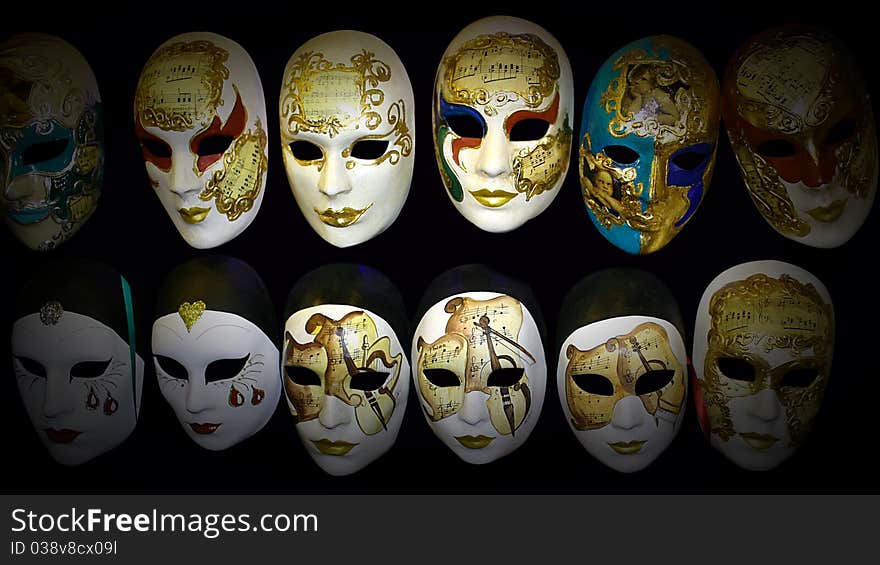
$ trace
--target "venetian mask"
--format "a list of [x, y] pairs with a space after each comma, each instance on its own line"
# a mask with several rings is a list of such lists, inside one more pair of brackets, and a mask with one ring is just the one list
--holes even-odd
[[701, 423], [713, 446], [734, 463], [746, 469], [763, 470], [775, 467], [791, 456], [806, 441], [821, 403], [830, 373], [834, 338], [834, 313], [828, 292], [818, 279], [798, 267], [777, 261], [760, 261], [740, 265], [727, 270], [711, 282], [700, 301], [694, 337], [693, 357], [699, 388], [695, 393]]
[[728, 66], [724, 82], [724, 114], [730, 139], [745, 183], [753, 202], [767, 222], [783, 236], [813, 247], [828, 248], [840, 246], [850, 239], [864, 222], [872, 206], [876, 191], [878, 168], [876, 127], [865, 83], [852, 55], [838, 39], [817, 29], [792, 26], [770, 30], [754, 37], [741, 47]]
[[547, 370], [542, 341], [536, 322], [520, 301], [513, 297], [495, 292], [465, 292], [440, 301], [427, 310], [415, 331], [412, 353], [415, 364], [413, 377], [427, 421], [439, 439], [465, 462], [479, 464], [491, 462], [513, 451], [525, 442], [537, 422], [544, 400]]
[[559, 43], [544, 29], [528, 21], [509, 17], [489, 17], [470, 24], [455, 37], [445, 52], [436, 76], [434, 92], [433, 121], [435, 151], [441, 175], [451, 200], [460, 213], [479, 228], [491, 232], [506, 232], [515, 229], [544, 211], [557, 195], [567, 172], [571, 145], [573, 108], [573, 82], [568, 58]]
[[564, 414], [577, 438], [588, 452], [605, 465], [623, 472], [634, 472], [645, 468], [664, 452], [678, 433], [685, 410], [687, 391], [687, 357], [681, 331], [682, 324], [676, 301], [664, 283], [650, 273], [634, 269], [607, 269], [585, 277], [566, 295], [561, 308], [559, 332], [561, 343], [557, 368], [557, 387]]
[[145, 365], [135, 350], [134, 320], [130, 288], [124, 278], [108, 267], [88, 262], [51, 264], [40, 271], [24, 288], [16, 304], [16, 320], [13, 325], [11, 349], [16, 380], [29, 417], [42, 442], [54, 460], [65, 465], [80, 465], [118, 446], [132, 433], [137, 423]]
[[267, 291], [256, 273], [244, 262], [227, 257], [214, 256], [195, 259], [181, 265], [167, 276], [159, 290], [157, 316], [152, 329], [152, 349], [160, 391], [175, 413], [186, 434], [199, 445], [210, 450], [226, 449], [246, 439], [261, 429], [272, 416], [281, 395], [279, 354], [272, 338], [276, 331], [274, 313]]
[[50, 250], [72, 237], [93, 214], [101, 193], [104, 159], [102, 108], [97, 82], [87, 62], [75, 48], [57, 37], [40, 34], [15, 35], [0, 46], [0, 181], [3, 185], [0, 200], [5, 220], [15, 237], [33, 250]]
[[367, 241], [387, 229], [397, 218], [407, 198], [413, 173], [415, 124], [412, 86], [401, 60], [389, 46], [375, 36], [355, 31], [336, 31], [313, 38], [294, 52], [285, 69], [280, 99], [282, 153], [289, 182], [298, 205], [307, 222], [320, 237], [337, 247], [347, 247]]
[[584, 200], [592, 222], [603, 236], [618, 248], [633, 254], [646, 254], [659, 250], [675, 237], [695, 213], [708, 188], [714, 166], [720, 117], [718, 84], [714, 71], [701, 54], [690, 44], [671, 36], [655, 36], [633, 42], [617, 51], [602, 66], [591, 84], [583, 109], [579, 170]]
[[141, 146], [149, 180], [176, 229], [188, 244], [197, 249], [213, 248], [233, 239], [249, 226], [257, 214], [263, 198], [268, 164], [265, 102], [261, 82], [253, 61], [240, 45], [224, 37], [211, 33], [187, 33], [172, 38], [158, 48], [147, 62], [140, 76], [135, 97], [135, 131]]

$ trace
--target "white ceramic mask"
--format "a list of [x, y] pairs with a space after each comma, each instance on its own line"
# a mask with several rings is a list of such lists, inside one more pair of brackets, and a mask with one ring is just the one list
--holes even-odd
[[285, 69], [280, 98], [280, 115], [282, 151], [287, 176], [297, 203], [307, 222], [321, 238], [337, 247], [348, 247], [368, 240], [384, 231], [396, 220], [407, 198], [413, 173], [415, 128], [412, 86], [401, 60], [389, 46], [374, 36], [357, 31], [335, 31], [311, 39], [293, 53]]
[[525, 442], [537, 422], [545, 396], [547, 370], [542, 341], [535, 320], [519, 301], [509, 296], [491, 292], [467, 292], [444, 299], [427, 310], [415, 331], [411, 357], [416, 360], [413, 377], [424, 413], [435, 434], [465, 462], [479, 464], [491, 462], [513, 451]]
[[396, 440], [406, 408], [409, 385], [409, 365], [396, 334], [387, 322], [375, 314], [358, 307], [343, 305], [321, 305], [300, 310], [288, 318], [285, 327], [284, 359], [285, 385], [289, 408], [297, 420], [296, 429], [308, 453], [323, 470], [332, 475], [346, 475], [358, 471], [388, 451]]
[[[40, 311], [17, 319], [12, 330], [12, 350], [14, 370], [22, 398], [32, 423], [40, 438], [54, 460], [65, 465], [78, 465], [112, 449], [123, 442], [136, 427], [143, 379], [144, 363], [115, 331], [103, 323], [89, 316], [66, 310], [59, 301], [48, 301]], [[136, 367], [133, 374], [132, 360]]]
[[256, 67], [247, 52], [235, 42], [213, 33], [187, 33], [172, 38], [157, 49], [146, 64], [141, 74], [135, 97], [135, 130], [142, 147], [147, 173], [151, 183], [176, 229], [188, 244], [197, 249], [213, 248], [229, 241], [241, 233], [255, 218], [263, 199], [268, 165], [265, 102], [262, 86]]
[[212, 450], [226, 449], [246, 439], [261, 429], [268, 421], [276, 408], [281, 392], [278, 349], [260, 328], [244, 318], [232, 313], [208, 310], [203, 302], [181, 304], [179, 312], [160, 317], [153, 323], [152, 348], [159, 387], [189, 437], [202, 447]]
[[481, 229], [491, 232], [509, 232], [544, 211], [558, 194], [569, 166], [573, 113], [573, 83], [569, 61], [560, 44], [543, 28], [522, 19], [507, 17], [489, 17], [470, 24], [454, 38], [445, 52], [435, 79], [433, 117], [435, 151], [442, 178], [453, 204], [464, 217]]
[[640, 316], [626, 316], [603, 320], [578, 328], [562, 343], [557, 368], [557, 387], [565, 416], [578, 439], [588, 452], [606, 465], [622, 472], [638, 471], [648, 466], [668, 447], [678, 432], [684, 411], [687, 392], [687, 359], [682, 337], [673, 324], [659, 318]]
[[693, 362], [699, 386], [694, 394], [701, 423], [713, 446], [734, 463], [746, 469], [765, 470], [775, 467], [791, 456], [806, 441], [821, 403], [830, 373], [834, 340], [834, 315], [830, 296], [821, 282], [809, 273], [793, 265], [776, 261], [758, 261], [739, 265], [723, 272], [710, 283], [699, 305], [694, 335]]

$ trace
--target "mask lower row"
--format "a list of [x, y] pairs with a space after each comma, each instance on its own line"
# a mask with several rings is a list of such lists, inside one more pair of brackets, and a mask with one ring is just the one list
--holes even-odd
[[[583, 106], [579, 133], [574, 130], [574, 77], [564, 49], [547, 30], [522, 19], [498, 16], [470, 23], [450, 42], [437, 69], [431, 101], [432, 139], [439, 174], [454, 208], [471, 223], [488, 232], [510, 232], [546, 210], [561, 190], [575, 144], [578, 176], [587, 213], [598, 231], [616, 247], [633, 254], [653, 253], [668, 244], [692, 218], [709, 190], [717, 151], [722, 113], [745, 185], [760, 214], [781, 235], [813, 247], [836, 247], [848, 241], [866, 220], [876, 192], [878, 158], [875, 123], [864, 79], [841, 41], [818, 29], [802, 27], [775, 28], [748, 40], [731, 59], [721, 85], [705, 57], [689, 43], [667, 35], [633, 41], [610, 56], [595, 74]], [[355, 246], [382, 233], [397, 219], [408, 197], [415, 161], [415, 106], [412, 83], [398, 54], [379, 38], [362, 32], [338, 31], [316, 36], [293, 52], [284, 70], [278, 104], [282, 160], [292, 192], [305, 221], [324, 240], [337, 247]], [[260, 76], [250, 55], [236, 42], [214, 33], [185, 33], [160, 45], [143, 67], [134, 96], [134, 134], [142, 149], [146, 177], [179, 235], [193, 248], [212, 248], [234, 239], [254, 221], [265, 194], [269, 162], [267, 109]], [[85, 58], [68, 43], [49, 35], [18, 35], [0, 46], [0, 171], [4, 217], [15, 236], [32, 249], [52, 249], [75, 234], [96, 209], [102, 188], [104, 161], [103, 109], [96, 80]]]
[[[555, 384], [563, 414], [579, 443], [600, 462], [623, 473], [644, 469], [665, 451], [682, 427], [690, 396], [702, 430], [713, 447], [738, 466], [756, 470], [772, 469], [787, 459], [807, 440], [830, 377], [834, 343], [834, 312], [828, 292], [816, 277], [793, 265], [775, 261], [745, 263], [724, 271], [710, 283], [699, 304], [690, 359], [686, 351], [684, 326], [674, 297], [662, 281], [644, 270], [608, 269], [585, 277], [564, 297], [554, 343], [549, 343], [539, 307], [528, 286], [481, 265], [464, 265], [438, 276], [424, 293], [414, 327], [410, 328], [401, 294], [383, 274], [359, 264], [331, 264], [308, 273], [291, 289], [279, 326], [268, 292], [256, 272], [240, 260], [216, 255], [190, 260], [168, 274], [159, 288], [149, 347], [159, 389], [191, 441], [208, 450], [225, 450], [262, 430], [284, 397], [305, 450], [323, 470], [335, 476], [355, 473], [386, 453], [396, 442], [408, 400], [415, 402], [438, 439], [465, 463], [488, 464], [522, 447], [535, 427], [548, 393], [548, 351], [558, 351]], [[53, 459], [68, 466], [84, 463], [124, 442], [137, 425], [145, 368], [138, 350], [132, 291], [122, 275], [102, 264], [65, 260], [35, 274], [17, 298], [11, 345], [15, 377], [32, 425]]]

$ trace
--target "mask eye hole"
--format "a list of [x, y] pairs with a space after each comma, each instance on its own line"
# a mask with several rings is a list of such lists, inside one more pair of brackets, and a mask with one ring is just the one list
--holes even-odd
[[390, 373], [370, 370], [357, 373], [351, 377], [349, 388], [366, 391], [374, 391], [379, 389], [385, 382], [389, 374]]
[[44, 366], [36, 360], [27, 357], [15, 356], [18, 361], [27, 372], [39, 377], [46, 378], [47, 374]]
[[62, 154], [66, 149], [69, 143], [69, 138], [63, 138], [34, 144], [28, 147], [23, 151], [22, 158], [22, 164], [26, 166], [48, 161], [56, 158]]
[[241, 358], [237, 359], [221, 359], [211, 362], [207, 367], [205, 373], [205, 379], [207, 383], [231, 379], [239, 375], [244, 368], [250, 356], [249, 354]]
[[635, 394], [640, 395], [649, 394], [660, 390], [669, 384], [675, 375], [675, 371], [670, 369], [662, 369], [648, 371], [639, 377], [635, 386]]
[[151, 156], [158, 159], [166, 159], [171, 158], [172, 154], [171, 147], [166, 142], [153, 138], [144, 138], [140, 140], [143, 150]]
[[731, 379], [746, 382], [754, 382], [756, 377], [754, 368], [750, 362], [741, 359], [730, 357], [726, 357], [717, 359], [717, 365], [720, 372], [725, 376]]
[[817, 378], [819, 374], [817, 369], [813, 368], [797, 368], [789, 371], [784, 375], [780, 386], [786, 387], [805, 388], [811, 385]]
[[288, 379], [294, 383], [301, 386], [321, 386], [321, 379], [315, 372], [305, 367], [299, 366], [284, 366], [285, 372]]
[[379, 158], [385, 154], [388, 146], [388, 140], [380, 140], [366, 139], [357, 141], [353, 146], [351, 150], [351, 156], [358, 159], [369, 160], [374, 160]]
[[551, 124], [545, 120], [537, 118], [530, 118], [518, 121], [512, 128], [509, 134], [510, 141], [519, 142], [539, 140], [545, 136]]
[[463, 138], [474, 138], [481, 139], [484, 133], [482, 123], [476, 117], [465, 114], [454, 114], [445, 116], [445, 122], [456, 135]]
[[297, 160], [306, 162], [319, 160], [323, 159], [323, 152], [320, 147], [313, 143], [303, 140], [297, 140], [290, 143], [289, 147], [293, 155]]
[[639, 160], [639, 154], [631, 148], [621, 145], [611, 145], [605, 147], [603, 150], [604, 154], [618, 164], [623, 165], [631, 165], [635, 163]]
[[776, 139], [763, 142], [756, 149], [759, 154], [764, 157], [779, 158], [791, 157], [796, 154], [796, 149], [793, 143], [784, 139]]
[[234, 140], [233, 137], [224, 135], [210, 135], [200, 140], [196, 153], [199, 157], [203, 157], [223, 154], [227, 150]]
[[456, 374], [451, 370], [439, 368], [441, 369], [423, 369], [423, 374], [428, 381], [438, 387], [455, 387], [460, 386], [461, 382]]
[[78, 363], [73, 366], [70, 371], [70, 377], [79, 378], [89, 379], [98, 377], [103, 375], [110, 363], [110, 359], [103, 361], [87, 361]]
[[156, 362], [161, 370], [171, 377], [180, 380], [188, 380], [188, 371], [184, 366], [174, 359], [170, 357], [159, 355], [155, 355]]
[[836, 145], [848, 140], [854, 135], [856, 127], [856, 121], [848, 118], [839, 121], [830, 130], [825, 141], [826, 145]]
[[614, 388], [612, 382], [602, 375], [596, 374], [575, 374], [570, 377], [578, 387], [585, 392], [602, 396], [613, 396], [614, 392]]
[[705, 162], [706, 154], [698, 151], [684, 151], [672, 158], [673, 164], [680, 169], [687, 171], [691, 171], [697, 169]]
[[487, 386], [494, 387], [510, 387], [520, 381], [524, 373], [524, 369], [517, 367], [513, 367], [511, 368], [503, 368], [492, 371], [487, 380]]

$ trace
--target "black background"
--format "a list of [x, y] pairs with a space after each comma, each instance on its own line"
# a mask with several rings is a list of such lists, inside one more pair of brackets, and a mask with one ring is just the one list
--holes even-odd
[[[332, 5], [243, 4], [234, 8], [208, 4], [144, 4], [143, 12], [115, 13], [101, 23], [25, 6], [5, 19], [0, 39], [18, 31], [43, 31], [61, 36], [78, 48], [92, 65], [100, 87], [105, 113], [106, 171], [100, 207], [81, 231], [57, 251], [42, 254], [26, 249], [4, 230], [1, 235], [4, 296], [10, 297], [33, 266], [54, 256], [89, 257], [113, 265], [130, 281], [135, 295], [139, 351], [147, 363], [139, 424], [130, 438], [116, 449], [74, 469], [54, 463], [33, 431], [19, 396], [9, 358], [9, 319], [5, 315], [0, 382], [4, 462], [8, 473], [2, 491], [56, 493], [103, 492], [195, 492], [200, 493], [450, 491], [467, 492], [876, 491], [877, 366], [872, 359], [875, 346], [877, 211], [846, 245], [832, 250], [809, 248], [781, 237], [765, 222], [749, 200], [725, 135], [721, 136], [715, 175], [698, 212], [670, 244], [650, 256], [631, 256], [610, 245], [591, 224], [581, 198], [575, 158], [555, 200], [544, 213], [510, 234], [490, 234], [477, 229], [455, 211], [441, 182], [433, 154], [429, 105], [436, 68], [448, 43], [463, 26], [488, 13], [459, 4], [419, 6], [419, 15], [402, 3], [347, 9]], [[423, 291], [434, 277], [456, 265], [480, 261], [532, 285], [547, 323], [548, 386], [542, 414], [531, 437], [519, 450], [491, 464], [479, 466], [464, 464], [434, 436], [419, 410], [414, 386], [395, 448], [363, 470], [348, 477], [330, 477], [317, 468], [300, 444], [283, 397], [270, 424], [252, 438], [223, 452], [205, 451], [188, 438], [159, 392], [148, 351], [156, 289], [163, 275], [182, 262], [203, 253], [221, 253], [244, 259], [265, 279], [279, 316], [289, 289], [308, 270], [336, 261], [361, 262], [381, 270], [401, 289], [411, 320]], [[689, 333], [684, 339], [690, 351], [696, 309], [706, 284], [727, 267], [757, 259], [779, 259], [806, 268], [826, 284], [836, 309], [837, 339], [832, 377], [810, 441], [790, 460], [771, 472], [742, 471], [712, 449], [701, 433], [690, 402], [679, 435], [666, 452], [646, 470], [628, 476], [606, 468], [586, 453], [565, 423], [555, 384], [557, 314], [565, 292], [586, 274], [611, 266], [639, 267], [655, 273], [673, 289]], [[416, 160], [411, 192], [399, 219], [383, 234], [354, 248], [338, 249], [320, 239], [305, 223], [289, 189], [280, 154], [277, 102], [284, 66], [295, 49], [312, 36], [336, 29], [357, 29], [378, 35], [400, 55], [412, 80], [416, 102]], [[132, 126], [134, 92], [141, 68], [156, 47], [175, 34], [198, 30], [213, 31], [239, 42], [253, 57], [263, 82], [268, 111], [269, 167], [265, 198], [253, 224], [236, 239], [211, 251], [192, 250], [178, 235], [149, 184]], [[799, 20], [784, 8], [708, 14], [709, 4], [644, 6], [589, 3], [577, 14], [549, 4], [507, 13], [531, 19], [551, 32], [567, 51], [575, 79], [574, 135], [579, 131], [583, 101], [596, 69], [620, 46], [644, 36], [665, 33], [686, 39], [702, 51], [719, 75], [738, 44], [767, 26]], [[842, 17], [819, 22], [849, 43], [862, 69], [872, 69], [876, 49], [873, 25], [836, 3]], [[876, 94], [874, 75], [867, 76], [870, 90]]]

